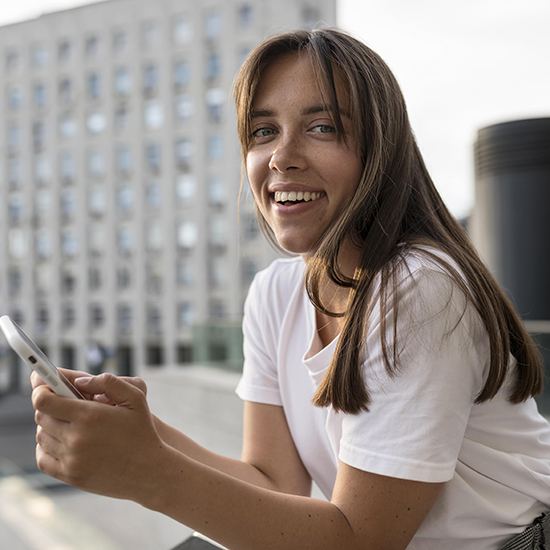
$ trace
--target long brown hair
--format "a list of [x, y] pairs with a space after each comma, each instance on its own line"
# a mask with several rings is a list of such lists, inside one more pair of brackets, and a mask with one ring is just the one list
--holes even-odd
[[[343, 317], [343, 326], [331, 364], [313, 400], [317, 406], [331, 406], [336, 410], [354, 414], [369, 408], [369, 390], [362, 373], [368, 321], [376, 299], [372, 292], [375, 280], [381, 281], [379, 290], [382, 352], [387, 370], [392, 375], [397, 372], [398, 354], [396, 340], [390, 346], [387, 339], [386, 314], [391, 308], [397, 310], [398, 273], [408, 251], [417, 244], [431, 245], [446, 254], [458, 266], [458, 270], [428, 249], [423, 251], [440, 265], [460, 288], [481, 318], [487, 330], [490, 344], [490, 364], [486, 381], [475, 402], [481, 403], [494, 397], [504, 382], [512, 354], [517, 361], [517, 377], [508, 401], [518, 403], [542, 392], [543, 375], [536, 347], [510, 302], [478, 255], [462, 228], [445, 206], [425, 166], [411, 129], [404, 100], [396, 79], [382, 59], [365, 45], [347, 34], [334, 28], [310, 31], [300, 30], [268, 38], [252, 51], [239, 72], [234, 89], [238, 120], [238, 128], [244, 162], [249, 148], [252, 102], [263, 73], [272, 62], [284, 56], [300, 53], [309, 55], [339, 136], [345, 139], [336, 91], [336, 80], [342, 83], [348, 94], [348, 103], [356, 144], [364, 166], [362, 177], [348, 207], [321, 238], [312, 257], [307, 261], [306, 286], [311, 301], [321, 312], [334, 317]], [[345, 313], [330, 312], [320, 300], [320, 288], [326, 279], [351, 290]], [[353, 278], [346, 276], [339, 267], [338, 256], [343, 243], [350, 240], [363, 251]], [[260, 226], [272, 242], [276, 242], [273, 233], [257, 209]], [[395, 335], [398, 317], [393, 315], [393, 331]]]

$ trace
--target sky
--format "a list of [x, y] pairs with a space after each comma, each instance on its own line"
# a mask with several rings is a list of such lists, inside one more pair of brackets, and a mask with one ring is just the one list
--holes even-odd
[[[474, 205], [474, 179], [473, 148], [478, 129], [493, 124], [518, 119], [550, 116], [550, 2], [545, 0], [400, 0], [339, 0], [337, 11], [338, 25], [362, 40], [383, 57], [398, 78], [406, 99], [413, 128], [428, 167], [437, 186], [453, 213], [460, 218], [468, 215]], [[0, 0], [0, 25], [35, 17], [44, 13], [90, 3], [94, 0]]]

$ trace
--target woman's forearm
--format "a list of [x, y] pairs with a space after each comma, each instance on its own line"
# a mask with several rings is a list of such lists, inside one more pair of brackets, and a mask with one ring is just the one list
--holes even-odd
[[154, 416], [153, 415], [155, 427], [159, 435], [164, 442], [186, 456], [204, 465], [251, 484], [268, 489], [276, 491], [284, 491], [285, 489], [279, 486], [267, 475], [251, 464], [215, 453], [203, 447], [187, 436], [175, 428], [171, 426]]
[[338, 509], [331, 503], [312, 498], [279, 493], [252, 482], [246, 482], [239, 476], [197, 461], [171, 447], [166, 447], [162, 452], [161, 464], [148, 476], [135, 499], [146, 507], [164, 514], [210, 537], [231, 549], [246, 550], [286, 550], [314, 548], [318, 550], [354, 549], [353, 533], [346, 519]]

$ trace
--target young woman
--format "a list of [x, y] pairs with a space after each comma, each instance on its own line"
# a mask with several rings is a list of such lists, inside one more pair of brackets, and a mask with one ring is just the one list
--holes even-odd
[[[213, 454], [154, 417], [147, 408], [144, 382], [105, 375], [95, 377], [66, 373], [91, 400], [83, 402], [61, 399], [35, 381], [33, 399], [37, 414], [37, 460], [42, 471], [85, 490], [132, 500], [168, 515], [234, 550], [499, 549], [521, 532], [526, 533], [514, 548], [547, 548], [550, 541], [550, 490], [550, 426], [538, 413], [533, 397], [541, 391], [542, 373], [535, 347], [512, 307], [441, 200], [427, 172], [409, 126], [405, 105], [394, 77], [378, 55], [348, 35], [332, 29], [295, 32], [267, 39], [252, 52], [237, 77], [235, 93], [243, 157], [262, 226], [270, 238], [297, 257], [276, 262], [255, 278], [245, 309], [245, 368], [238, 392], [245, 402], [244, 447], [240, 462]], [[326, 495], [327, 501], [310, 498], [312, 479]]]

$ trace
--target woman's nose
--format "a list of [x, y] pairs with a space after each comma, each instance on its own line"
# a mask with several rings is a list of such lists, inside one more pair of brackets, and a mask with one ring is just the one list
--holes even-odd
[[282, 173], [292, 170], [304, 170], [307, 166], [307, 160], [301, 145], [294, 139], [285, 139], [277, 142], [271, 156], [269, 163], [269, 169]]

